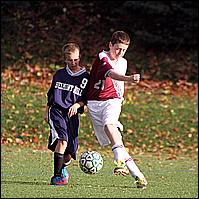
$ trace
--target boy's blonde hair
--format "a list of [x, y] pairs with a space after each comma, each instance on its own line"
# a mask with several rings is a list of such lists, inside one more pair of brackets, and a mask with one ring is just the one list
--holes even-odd
[[67, 54], [68, 56], [70, 53], [76, 51], [74, 50], [78, 50], [80, 54], [80, 48], [78, 44], [74, 42], [68, 42], [70, 43], [66, 43], [62, 48], [62, 52], [64, 56], [65, 59]]
[[122, 44], [129, 45], [130, 43], [130, 38], [128, 34], [126, 32], [122, 31], [115, 31], [112, 35], [110, 42], [112, 43], [112, 45], [119, 43], [124, 43]]

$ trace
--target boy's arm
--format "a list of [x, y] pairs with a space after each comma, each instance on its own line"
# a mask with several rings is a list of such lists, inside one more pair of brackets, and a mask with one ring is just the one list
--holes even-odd
[[46, 106], [46, 111], [45, 112], [44, 119], [47, 123], [48, 121], [48, 112], [49, 106]]
[[114, 71], [113, 69], [110, 69], [108, 74], [106, 75], [113, 79], [121, 81], [125, 81], [135, 83], [139, 83], [140, 79], [140, 74], [134, 74], [129, 76], [125, 75], [123, 75]]

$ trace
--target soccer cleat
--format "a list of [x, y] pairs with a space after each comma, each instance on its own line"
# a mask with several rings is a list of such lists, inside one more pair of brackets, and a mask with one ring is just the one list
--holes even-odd
[[114, 174], [117, 175], [123, 175], [124, 176], [129, 175], [129, 171], [126, 166], [126, 165], [123, 161], [119, 160], [118, 161], [114, 161], [115, 169], [114, 170]]
[[51, 179], [51, 183], [49, 184], [53, 185], [62, 186], [67, 184], [68, 182], [67, 178], [65, 178], [61, 176], [53, 176]]
[[65, 178], [68, 182], [69, 176], [69, 174], [65, 166], [64, 168], [63, 166], [61, 174], [63, 178]]
[[147, 184], [148, 184], [146, 179], [143, 177], [144, 178], [140, 178], [136, 176], [135, 179], [135, 183], [137, 187], [137, 188], [146, 189], [147, 188]]

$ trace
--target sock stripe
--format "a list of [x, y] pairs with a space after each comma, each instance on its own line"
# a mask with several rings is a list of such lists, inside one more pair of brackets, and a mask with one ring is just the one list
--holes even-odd
[[130, 161], [134, 159], [131, 157], [129, 158], [126, 160], [125, 161], [126, 164], [129, 160]]
[[113, 147], [112, 150], [113, 151], [117, 148], [123, 148], [124, 146], [123, 145], [120, 145]]

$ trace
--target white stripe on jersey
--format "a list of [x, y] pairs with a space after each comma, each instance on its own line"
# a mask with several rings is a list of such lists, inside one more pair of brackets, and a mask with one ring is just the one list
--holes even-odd
[[119, 98], [123, 98], [124, 90], [124, 83], [120, 81], [121, 82], [112, 79], [112, 80], [114, 87], [115, 90]]
[[69, 75], [74, 76], [78, 76], [85, 72], [86, 70], [87, 69], [83, 68], [79, 71], [75, 73], [71, 71], [69, 67], [67, 66], [66, 65], [66, 69]]
[[49, 123], [51, 127], [51, 131], [52, 139], [49, 141], [51, 141], [50, 144], [51, 146], [55, 141], [55, 140], [59, 138], [58, 134], [54, 126], [53, 122], [50, 117], [51, 106], [50, 108], [49, 106], [48, 115]]

